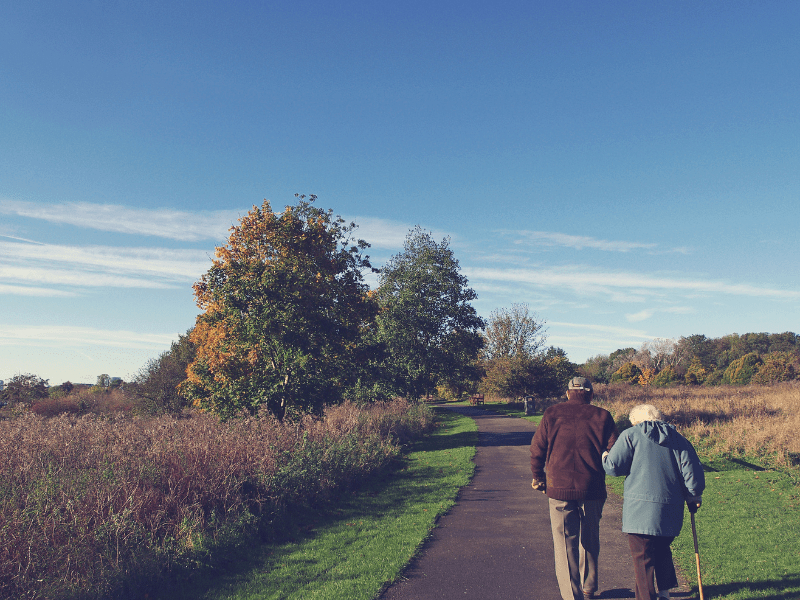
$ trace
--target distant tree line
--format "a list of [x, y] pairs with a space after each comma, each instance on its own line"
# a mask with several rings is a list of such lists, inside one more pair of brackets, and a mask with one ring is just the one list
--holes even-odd
[[664, 386], [674, 385], [767, 384], [795, 380], [800, 376], [800, 335], [790, 332], [775, 334], [762, 333], [732, 334], [713, 339], [701, 334], [682, 337], [677, 340], [659, 339], [644, 343], [639, 349], [623, 348], [609, 354], [593, 356], [579, 367], [580, 372], [596, 382], [609, 383], [622, 382], [641, 385]]

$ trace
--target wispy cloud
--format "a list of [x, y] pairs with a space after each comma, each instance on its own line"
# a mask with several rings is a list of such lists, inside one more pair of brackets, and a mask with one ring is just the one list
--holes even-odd
[[48, 288], [19, 285], [0, 284], [0, 295], [12, 295], [38, 297], [71, 297], [77, 295], [73, 292]]
[[147, 350], [167, 347], [179, 337], [177, 333], [160, 334], [144, 333], [121, 330], [107, 330], [83, 327], [65, 326], [17, 326], [0, 324], [0, 346], [14, 345], [71, 347], [80, 346], [105, 346], [123, 348], [145, 349]]
[[[82, 247], [65, 245], [0, 242], [0, 277], [6, 284], [10, 283], [78, 287], [111, 287], [156, 289], [185, 285], [195, 280], [208, 268], [210, 262], [207, 251], [157, 248], [128, 248], [97, 246]], [[33, 295], [60, 295], [54, 292], [47, 293], [41, 288], [26, 289], [14, 286], [0, 287], [0, 293], [9, 293]]]
[[[166, 208], [149, 209], [120, 205], [79, 202], [44, 204], [0, 198], [0, 215], [5, 214], [104, 231], [157, 237], [189, 242], [211, 239], [221, 241], [227, 238], [230, 227], [237, 224], [240, 218], [249, 211], [250, 207], [237, 210], [191, 212]], [[345, 217], [357, 224], [356, 237], [367, 240], [374, 248], [389, 249], [401, 249], [407, 234], [413, 226], [407, 223], [372, 217]], [[452, 235], [439, 231], [433, 231], [432, 235], [437, 239]], [[37, 243], [11, 235], [0, 235], [12, 239]], [[272, 207], [277, 210], [283, 210], [276, 206]]]
[[[471, 281], [480, 280], [518, 283], [544, 287], [567, 288], [579, 293], [592, 293], [603, 290], [616, 294], [619, 300], [626, 300], [628, 294], [638, 297], [653, 292], [672, 292], [718, 294], [795, 300], [800, 298], [800, 291], [777, 289], [771, 287], [732, 283], [718, 281], [661, 277], [635, 273], [619, 272], [603, 272], [583, 267], [564, 267], [560, 268], [500, 269], [496, 268], [465, 268], [464, 272]], [[619, 295], [623, 290], [626, 295]]]
[[163, 208], [153, 209], [137, 208], [119, 205], [82, 202], [55, 204], [43, 204], [5, 199], [0, 199], [0, 214], [12, 215], [51, 222], [104, 231], [166, 238], [181, 241], [196, 241], [209, 239], [220, 240], [226, 238], [228, 230], [247, 210], [206, 211], [192, 212]]
[[388, 249], [402, 249], [405, 238], [412, 226], [407, 224], [389, 220], [371, 217], [355, 217], [347, 220], [355, 222], [358, 226], [355, 236], [368, 242], [375, 248]]
[[566, 234], [555, 232], [531, 231], [517, 231], [511, 232], [523, 238], [514, 242], [520, 244], [527, 242], [541, 246], [552, 246], [572, 248], [580, 250], [587, 248], [611, 252], [628, 252], [641, 249], [649, 250], [656, 248], [658, 244], [597, 239], [592, 237]]
[[34, 240], [30, 240], [25, 238], [17, 237], [18, 236], [4, 235], [0, 234], [0, 237], [5, 238], [16, 240], [32, 244], [46, 245], [42, 242], [39, 242]]
[[638, 322], [650, 319], [657, 313], [682, 314], [690, 314], [697, 311], [690, 307], [679, 306], [677, 307], [656, 307], [650, 308], [631, 314], [626, 314], [626, 319], [630, 322]]
[[[344, 217], [348, 222], [352, 221], [358, 225], [355, 236], [368, 242], [375, 248], [394, 250], [402, 249], [406, 238], [415, 225], [373, 217]], [[424, 230], [430, 233], [434, 240], [438, 242], [445, 238], [450, 238], [455, 244], [458, 240], [458, 236], [441, 230], [430, 229], [423, 226]]]
[[622, 327], [580, 323], [560, 322], [548, 322], [549, 334], [548, 343], [560, 347], [569, 348], [572, 352], [584, 351], [587, 356], [603, 352], [610, 352], [619, 348], [628, 347], [638, 347], [644, 342], [654, 338], [643, 330]]

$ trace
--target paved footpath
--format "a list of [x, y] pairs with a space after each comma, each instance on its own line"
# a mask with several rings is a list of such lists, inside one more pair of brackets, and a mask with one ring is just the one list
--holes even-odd
[[[429, 540], [398, 582], [380, 596], [380, 600], [448, 600], [452, 599], [515, 600], [561, 600], [555, 576], [553, 550], [547, 498], [530, 487], [531, 478], [529, 445], [536, 426], [532, 422], [470, 407], [449, 407], [455, 411], [473, 417], [478, 424], [479, 442], [475, 458], [476, 472], [472, 482], [461, 491], [456, 505], [440, 519]], [[599, 597], [603, 599], [634, 598], [632, 565], [626, 537], [621, 531], [622, 499], [609, 496], [601, 522], [600, 586]], [[684, 585], [673, 597], [685, 599], [691, 596]]]

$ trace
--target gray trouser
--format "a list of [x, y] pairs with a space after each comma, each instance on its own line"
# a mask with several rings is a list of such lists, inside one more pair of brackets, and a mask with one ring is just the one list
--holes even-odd
[[600, 543], [599, 536], [599, 525], [605, 500], [565, 501], [549, 499], [551, 527], [553, 536], [556, 574], [562, 600], [583, 600], [585, 593], [595, 593], [598, 589], [598, 560]]

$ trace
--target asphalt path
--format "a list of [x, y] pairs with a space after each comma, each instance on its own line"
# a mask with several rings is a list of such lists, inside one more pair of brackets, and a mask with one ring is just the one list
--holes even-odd
[[[531, 479], [529, 446], [536, 426], [527, 420], [502, 415], [483, 409], [468, 407], [448, 407], [477, 420], [479, 441], [475, 458], [476, 470], [473, 481], [461, 491], [455, 506], [440, 519], [431, 536], [399, 580], [380, 596], [381, 600], [519, 599], [561, 600], [555, 576], [552, 538], [547, 497], [530, 488]], [[621, 532], [622, 500], [610, 494], [601, 519], [601, 550], [599, 564], [599, 599], [634, 598], [632, 565], [626, 535]], [[686, 599], [692, 596], [683, 584], [679, 591], [673, 590], [673, 597]]]

